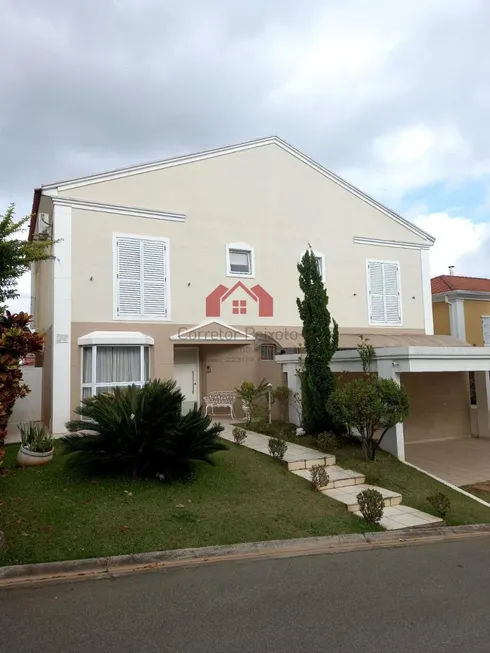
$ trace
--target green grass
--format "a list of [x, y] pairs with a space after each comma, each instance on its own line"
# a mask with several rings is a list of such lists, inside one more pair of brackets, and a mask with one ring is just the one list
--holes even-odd
[[[490, 509], [434, 480], [428, 476], [406, 465], [391, 455], [383, 451], [377, 451], [375, 461], [365, 461], [359, 443], [340, 439], [341, 446], [335, 451], [330, 452], [336, 456], [337, 464], [346, 469], [350, 469], [365, 474], [367, 483], [399, 492], [403, 495], [403, 504], [410, 506], [431, 514], [435, 514], [433, 509], [427, 500], [427, 496], [435, 492], [443, 492], [451, 499], [451, 507], [444, 521], [449, 525], [454, 525], [478, 523], [490, 523]], [[296, 438], [290, 436], [291, 428], [275, 421], [272, 426], [274, 435], [282, 435], [287, 439], [308, 447], [317, 448], [315, 438], [304, 436]], [[490, 500], [490, 493], [463, 488], [486, 500]]]
[[0, 555], [0, 564], [5, 565], [75, 559], [178, 548], [369, 531], [376, 530], [362, 520], [347, 513], [344, 506], [314, 491], [310, 484], [288, 472], [279, 462], [245, 448], [230, 444], [229, 450], [214, 455], [215, 467], [201, 463], [196, 467], [197, 479], [191, 484], [166, 483], [116, 478], [87, 479], [66, 467], [66, 459], [56, 450], [53, 462], [42, 468], [15, 468], [15, 461], [18, 445], [9, 445], [4, 466], [11, 471], [0, 479], [0, 528], [5, 532], [6, 544]]

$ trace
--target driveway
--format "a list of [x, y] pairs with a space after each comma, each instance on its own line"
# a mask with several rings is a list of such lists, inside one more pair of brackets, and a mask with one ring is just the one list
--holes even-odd
[[405, 455], [407, 461], [457, 486], [466, 485], [490, 480], [490, 439], [483, 439], [467, 437], [459, 439], [449, 439], [438, 441], [411, 443], [405, 443]]
[[108, 580], [95, 580], [38, 587], [17, 588], [0, 592], [0, 627], [4, 650], [10, 653], [85, 653], [90, 650], [96, 653], [299, 653], [345, 652], [350, 653], [408, 653], [423, 651], [434, 653], [479, 653], [489, 650], [490, 624], [488, 617], [490, 577], [489, 552], [490, 536], [435, 544], [283, 559], [226, 562], [192, 568], [150, 572]]

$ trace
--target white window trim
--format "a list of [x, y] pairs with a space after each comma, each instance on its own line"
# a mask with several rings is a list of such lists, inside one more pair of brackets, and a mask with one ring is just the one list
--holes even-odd
[[[374, 259], [366, 259], [366, 293], [368, 317], [369, 326], [383, 326], [396, 329], [403, 326], [403, 302], [401, 278], [401, 267], [399, 261]], [[370, 263], [381, 263], [396, 264], [397, 269], [399, 300], [400, 321], [397, 325], [389, 322], [380, 322], [371, 320], [370, 291], [369, 266]]]
[[[128, 387], [134, 385], [141, 387], [146, 381], [144, 371], [145, 373], [145, 349], [149, 350], [148, 363], [148, 379], [151, 379], [151, 359], [149, 345], [144, 344], [140, 345], [136, 345], [127, 343], [116, 342], [111, 344], [105, 343], [101, 345], [82, 345], [80, 348], [80, 399], [83, 400], [83, 390], [88, 387], [93, 391], [100, 387]], [[127, 382], [96, 382], [96, 359], [98, 347], [133, 347], [138, 346], [140, 350], [140, 380]], [[92, 348], [92, 354], [91, 383], [83, 382], [84, 361], [84, 348]], [[91, 396], [95, 395], [94, 391]]]
[[[321, 277], [323, 282], [325, 283], [326, 278], [325, 261], [325, 255], [321, 252], [317, 250], [311, 250], [316, 258], [322, 259], [321, 260], [321, 266], [322, 272]], [[300, 263], [303, 257], [309, 250], [303, 250], [301, 253], [298, 263], [299, 261]]]
[[[113, 233], [113, 320], [119, 322], [148, 322], [163, 323], [171, 321], [171, 288], [170, 265], [170, 242], [168, 238], [138, 234], [118, 233]], [[130, 238], [139, 240], [160, 241], [166, 244], [167, 251], [165, 273], [167, 281], [167, 317], [144, 316], [140, 315], [134, 316], [122, 316], [117, 314], [118, 288], [117, 278], [118, 270], [118, 257], [117, 244], [118, 238]]]
[[[248, 244], [243, 242], [235, 242], [226, 244], [226, 276], [236, 278], [255, 278], [255, 255], [254, 248]], [[242, 250], [250, 252], [251, 266], [251, 274], [231, 272], [230, 259], [230, 250]]]
[[152, 337], [140, 332], [120, 331], [95, 331], [78, 338], [78, 346], [91, 346], [96, 345], [117, 346], [154, 345], [154, 340]]

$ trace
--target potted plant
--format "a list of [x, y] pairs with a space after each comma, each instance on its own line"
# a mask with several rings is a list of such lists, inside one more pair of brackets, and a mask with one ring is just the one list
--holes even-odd
[[47, 464], [52, 460], [54, 450], [52, 437], [45, 426], [42, 422], [31, 422], [27, 424], [19, 425], [19, 429], [21, 434], [21, 445], [17, 457], [17, 461], [20, 466], [35, 466]]

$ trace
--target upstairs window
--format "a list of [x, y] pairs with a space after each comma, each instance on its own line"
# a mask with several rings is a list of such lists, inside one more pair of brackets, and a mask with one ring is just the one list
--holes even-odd
[[401, 298], [399, 262], [368, 260], [367, 262], [369, 321], [369, 325], [400, 326], [402, 323]]
[[168, 239], [152, 239], [135, 236], [116, 236], [115, 242], [116, 254], [115, 266], [116, 284], [116, 297], [115, 318], [131, 320], [145, 319], [164, 320], [170, 319], [169, 310], [168, 260], [169, 244]]
[[[323, 282], [325, 282], [325, 255], [319, 251], [313, 250], [313, 252], [316, 262], [318, 271]], [[301, 261], [304, 255], [308, 250], [304, 250], [301, 254], [299, 260]]]
[[227, 276], [242, 277], [255, 277], [254, 266], [254, 251], [250, 246], [244, 243], [232, 243], [227, 245], [226, 253], [227, 263]]

